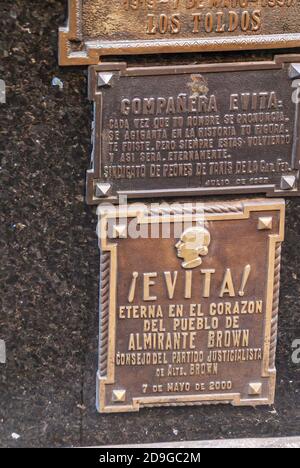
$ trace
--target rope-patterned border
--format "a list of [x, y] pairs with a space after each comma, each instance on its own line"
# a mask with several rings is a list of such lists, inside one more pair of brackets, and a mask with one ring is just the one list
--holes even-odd
[[272, 309], [271, 330], [270, 343], [269, 366], [270, 370], [273, 370], [275, 367], [276, 351], [277, 343], [278, 321], [279, 295], [280, 297], [280, 279], [281, 257], [281, 247], [282, 249], [281, 243], [277, 243], [275, 251], [274, 276], [273, 298]]
[[180, 204], [179, 202], [177, 207], [175, 202], [175, 204], [171, 204], [167, 207], [161, 206], [151, 208], [143, 214], [150, 216], [152, 215], [157, 216], [169, 215], [169, 216], [181, 214], [184, 215], [188, 214], [193, 215], [210, 214], [239, 213], [243, 213], [243, 208], [242, 203], [230, 204], [217, 204], [207, 205], [199, 203], [198, 204], [186, 202], [187, 203]]
[[100, 316], [99, 339], [99, 373], [101, 377], [105, 376], [107, 371], [107, 357], [108, 353], [109, 333], [109, 310], [110, 288], [110, 253], [106, 252], [101, 252], [100, 263]]

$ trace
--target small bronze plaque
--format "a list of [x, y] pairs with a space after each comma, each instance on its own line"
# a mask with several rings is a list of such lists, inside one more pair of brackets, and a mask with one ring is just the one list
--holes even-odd
[[299, 0], [109, 0], [69, 0], [69, 18], [67, 27], [60, 29], [60, 65], [98, 64], [101, 56], [105, 55], [166, 53], [174, 52], [212, 51], [300, 47], [299, 23], [300, 19], [300, 7]]
[[133, 198], [142, 197], [236, 193], [266, 193], [270, 195], [299, 195], [298, 175], [299, 167], [299, 99], [300, 55], [276, 56], [275, 61], [189, 66], [142, 68], [128, 68], [122, 63], [101, 65], [90, 67], [90, 99], [95, 100], [95, 114], [93, 138], [94, 147], [92, 157], [93, 168], [87, 173], [87, 203], [96, 204], [105, 199], [116, 200], [119, 194]]
[[284, 235], [284, 200], [249, 199], [249, 200], [153, 205], [134, 204], [128, 207], [100, 206], [98, 210], [101, 263], [100, 350], [98, 380], [98, 408], [100, 412], [117, 412], [136, 411], [145, 406], [168, 406], [214, 403], [230, 403], [234, 405], [247, 405], [272, 404], [274, 400], [275, 382], [275, 357], [277, 329], [281, 246]]

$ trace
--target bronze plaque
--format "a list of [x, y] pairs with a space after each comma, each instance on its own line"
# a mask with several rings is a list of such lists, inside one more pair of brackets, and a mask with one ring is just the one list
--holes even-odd
[[299, 195], [299, 99], [300, 55], [276, 56], [273, 61], [167, 67], [129, 68], [123, 63], [107, 64], [90, 67], [90, 97], [95, 103], [93, 138], [92, 168], [87, 174], [87, 202], [96, 204], [103, 200], [117, 200], [121, 194], [132, 198], [164, 196], [221, 194], [228, 193], [265, 193], [269, 195]]
[[300, 43], [299, 23], [300, 19], [300, 7], [299, 0], [109, 0], [69, 0], [69, 17], [67, 26], [60, 29], [60, 65], [71, 65], [98, 64], [100, 57], [106, 55], [164, 53], [177, 52], [237, 50], [298, 47]]
[[284, 235], [284, 200], [250, 199], [248, 200], [147, 205], [135, 204], [128, 207], [100, 206], [98, 210], [101, 255], [100, 314], [100, 348], [98, 382], [98, 408], [100, 412], [117, 412], [136, 411], [145, 406], [161, 406], [198, 405], [208, 403], [230, 403], [234, 405], [267, 405], [273, 403], [275, 387], [275, 355], [277, 330], [281, 245]]

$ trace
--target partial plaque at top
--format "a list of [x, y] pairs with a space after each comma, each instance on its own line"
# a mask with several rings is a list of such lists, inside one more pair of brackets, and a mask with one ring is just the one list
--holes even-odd
[[92, 168], [87, 173], [87, 201], [92, 205], [106, 200], [117, 201], [119, 197], [140, 198], [167, 196], [184, 196], [238, 193], [265, 193], [271, 196], [299, 195], [299, 111], [300, 55], [277, 56], [273, 61], [219, 63], [204, 65], [165, 67], [127, 68], [125, 63], [111, 63], [90, 67], [90, 97], [95, 103], [95, 114], [93, 136]]
[[69, 17], [67, 27], [60, 29], [60, 65], [98, 64], [100, 57], [106, 55], [159, 53], [257, 49], [292, 47], [300, 46], [299, 22], [300, 18], [300, 0], [110, 0], [69, 0]]

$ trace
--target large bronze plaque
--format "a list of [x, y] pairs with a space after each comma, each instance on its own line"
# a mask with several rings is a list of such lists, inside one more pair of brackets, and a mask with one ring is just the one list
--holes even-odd
[[95, 103], [95, 115], [93, 137], [92, 169], [87, 172], [87, 201], [92, 204], [106, 199], [117, 200], [118, 195], [126, 195], [131, 198], [142, 197], [236, 193], [266, 193], [270, 195], [299, 195], [298, 175], [299, 169], [299, 97], [300, 55], [277, 56], [274, 61], [190, 66], [144, 68], [128, 68], [122, 63], [101, 65], [90, 68], [90, 97]]
[[60, 29], [60, 65], [99, 64], [99, 57], [106, 55], [159, 53], [173, 52], [210, 51], [296, 47], [300, 45], [300, 35], [299, 31], [300, 11], [299, 0], [109, 0], [69, 0], [69, 13], [68, 26]]
[[101, 253], [100, 322], [100, 350], [98, 380], [98, 408], [100, 412], [116, 412], [137, 411], [144, 406], [168, 406], [214, 403], [230, 403], [234, 405], [273, 404], [275, 385], [275, 355], [277, 330], [281, 244], [284, 234], [284, 200], [249, 199], [242, 201], [223, 201], [202, 203], [146, 206], [139, 204], [128, 207], [99, 207], [99, 232]]

